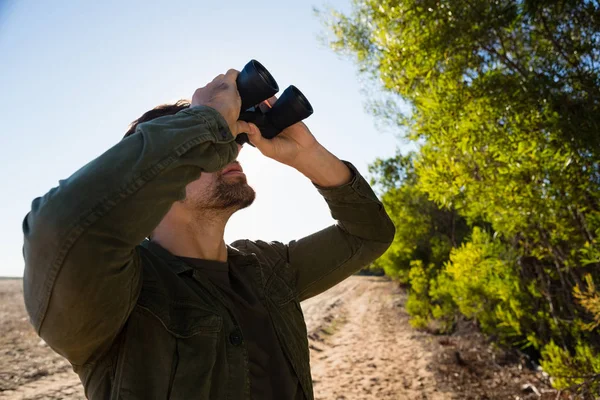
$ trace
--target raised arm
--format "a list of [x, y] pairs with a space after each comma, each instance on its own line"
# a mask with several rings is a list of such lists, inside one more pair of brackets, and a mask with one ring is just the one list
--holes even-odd
[[237, 156], [238, 148], [233, 138], [238, 130], [237, 116], [228, 111], [239, 107], [234, 73], [229, 73], [194, 93], [191, 108], [138, 125], [136, 132], [87, 164], [42, 197], [35, 199], [23, 223], [25, 268], [24, 279], [24, 294], [26, 307], [35, 330], [53, 348], [75, 364], [88, 363], [108, 348], [125, 323], [137, 300], [141, 285], [141, 264], [135, 248], [159, 223], [174, 202], [184, 197], [186, 185], [199, 177], [200, 173], [220, 170]]
[[328, 289], [369, 264], [385, 252], [392, 242], [395, 234], [395, 228], [391, 220], [369, 185], [352, 164], [340, 160], [318, 143], [303, 123], [297, 123], [269, 142], [255, 135], [249, 135], [252, 142], [263, 154], [295, 168], [313, 182], [328, 204], [336, 224], [306, 237], [286, 244], [275, 242], [268, 243], [260, 242], [255, 243], [260, 249], [285, 258], [294, 271], [297, 278], [296, 287], [300, 301], [316, 295]]
[[[342, 185], [325, 187], [316, 185], [329, 207], [336, 224], [299, 240], [290, 242], [286, 247], [289, 263], [297, 272], [297, 288], [300, 301], [319, 294], [337, 284], [362, 268], [367, 266], [385, 252], [393, 240], [395, 229], [381, 202], [377, 198], [369, 185], [352, 164], [345, 162], [345, 166], [354, 173], [352, 179]], [[334, 175], [332, 169], [323, 169], [321, 173]]]

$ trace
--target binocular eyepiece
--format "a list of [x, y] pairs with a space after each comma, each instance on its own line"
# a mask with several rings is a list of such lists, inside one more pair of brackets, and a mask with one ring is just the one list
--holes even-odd
[[[264, 112], [260, 109], [259, 104], [276, 94], [280, 90], [275, 80], [262, 64], [255, 60], [250, 60], [237, 77], [236, 83], [242, 102], [241, 111], [239, 119], [248, 122], [254, 123], [260, 130], [263, 137], [270, 139], [276, 136], [284, 129], [306, 118], [312, 114], [313, 110], [307, 98], [293, 85], [288, 87], [271, 107]], [[240, 144], [249, 143], [247, 133], [240, 133], [235, 140]]]

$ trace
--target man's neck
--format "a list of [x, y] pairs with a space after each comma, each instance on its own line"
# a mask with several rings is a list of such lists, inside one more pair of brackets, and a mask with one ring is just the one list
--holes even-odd
[[208, 214], [206, 215], [197, 215], [193, 218], [188, 220], [176, 220], [173, 218], [166, 218], [161, 223], [154, 231], [152, 235], [151, 240], [167, 250], [175, 256], [221, 261], [227, 261], [227, 248], [224, 241], [224, 229], [229, 216], [221, 215]]

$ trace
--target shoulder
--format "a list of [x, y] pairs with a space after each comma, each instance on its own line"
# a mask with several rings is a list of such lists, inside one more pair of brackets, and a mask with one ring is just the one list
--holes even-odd
[[287, 261], [288, 256], [287, 245], [277, 241], [269, 241], [243, 239], [232, 242], [229, 246], [231, 252], [237, 251], [245, 255], [254, 255], [263, 263], [274, 265], [281, 261]]
[[288, 246], [279, 241], [246, 240], [238, 240], [231, 243], [230, 247], [248, 256], [256, 257], [260, 265], [265, 284], [265, 292], [276, 304], [285, 304], [297, 296], [295, 288], [297, 281], [297, 272], [290, 264], [288, 258]]

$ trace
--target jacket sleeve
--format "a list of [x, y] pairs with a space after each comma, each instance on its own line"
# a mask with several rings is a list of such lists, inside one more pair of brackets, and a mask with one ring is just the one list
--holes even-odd
[[158, 224], [174, 202], [184, 198], [186, 185], [199, 177], [200, 173], [217, 171], [235, 159], [238, 149], [224, 118], [214, 109], [207, 107], [194, 107], [138, 125], [136, 132], [81, 168], [42, 197], [36, 198], [23, 222], [24, 242], [23, 252], [25, 261], [24, 284], [25, 303], [31, 322], [38, 333], [48, 344], [74, 364], [80, 365], [92, 361], [109, 347], [125, 323], [135, 304], [141, 288], [141, 266], [136, 247]]
[[278, 242], [255, 242], [260, 251], [267, 251], [271, 256], [275, 254], [285, 259], [295, 275], [297, 293], [300, 301], [310, 298], [325, 291], [371, 263], [384, 253], [392, 243], [395, 233], [395, 228], [384, 207], [366, 181], [351, 163], [344, 161], [354, 174], [351, 181], [341, 186], [333, 188], [324, 188], [314, 185], [328, 204], [332, 217], [336, 220], [335, 224], [311, 235], [285, 244]]

